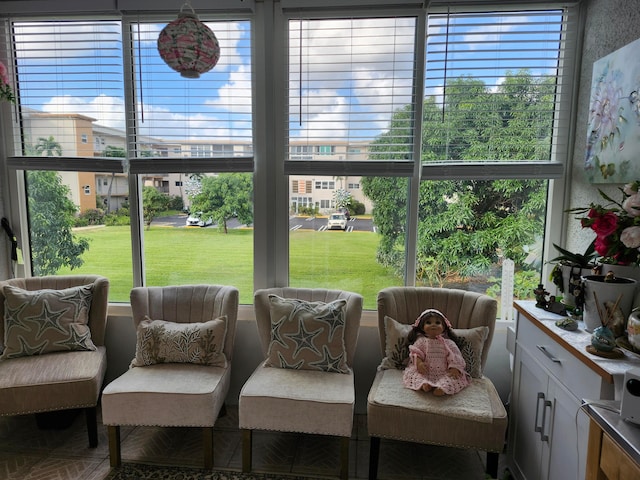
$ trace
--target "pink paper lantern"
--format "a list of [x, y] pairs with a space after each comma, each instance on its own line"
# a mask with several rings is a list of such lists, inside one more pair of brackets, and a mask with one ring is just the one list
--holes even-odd
[[204, 73], [212, 69], [218, 62], [220, 55], [219, 42], [211, 29], [201, 22], [192, 10], [191, 14], [180, 12], [177, 19], [169, 23], [161, 32], [157, 41], [157, 47], [161, 57], [169, 67], [178, 72], [185, 78], [199, 78], [200, 74]]

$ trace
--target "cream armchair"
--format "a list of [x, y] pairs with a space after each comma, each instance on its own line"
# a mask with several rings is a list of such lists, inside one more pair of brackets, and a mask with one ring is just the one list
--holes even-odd
[[[249, 472], [252, 468], [252, 430], [265, 430], [327, 435], [341, 437], [341, 453], [340, 474], [343, 479], [348, 478], [349, 442], [353, 427], [353, 416], [355, 400], [354, 376], [351, 368], [355, 353], [362, 310], [362, 297], [357, 294], [338, 290], [291, 288], [273, 288], [255, 291], [254, 302], [257, 328], [265, 361], [258, 366], [242, 388], [239, 399], [239, 426], [243, 433], [242, 471]], [[343, 324], [333, 321], [321, 327], [322, 320], [298, 328], [297, 322], [294, 330], [284, 335], [281, 328], [276, 343], [281, 344], [288, 342], [287, 338], [297, 337], [307, 328], [312, 332], [329, 339], [333, 345], [315, 343], [315, 339], [295, 349], [315, 349], [318, 354], [324, 349], [335, 349], [335, 342], [342, 338], [338, 336], [343, 333], [344, 343], [340, 348], [345, 354], [343, 368], [338, 367], [337, 355], [328, 353], [330, 367], [326, 370], [300, 369], [298, 355], [291, 368], [279, 368], [278, 363], [286, 363], [286, 353], [274, 355], [276, 348], [270, 349], [272, 338], [272, 325], [293, 318], [293, 314], [271, 312], [273, 305], [270, 295], [275, 295], [281, 298], [302, 300], [308, 302], [323, 302], [344, 301]], [[318, 311], [313, 318], [332, 316], [333, 312]], [[301, 306], [294, 306], [292, 312], [300, 311]], [[319, 363], [309, 360], [312, 365]]]
[[236, 287], [215, 285], [188, 285], [161, 287], [140, 287], [132, 289], [130, 297], [134, 324], [137, 330], [137, 345], [132, 367], [105, 387], [102, 399], [102, 423], [108, 427], [110, 460], [112, 468], [121, 465], [120, 426], [202, 427], [204, 468], [213, 467], [213, 428], [229, 391], [233, 348], [239, 299]]
[[[0, 349], [11, 357], [0, 361], [0, 415], [7, 416], [84, 408], [90, 447], [96, 447], [98, 443], [96, 409], [106, 370], [107, 362], [104, 340], [106, 327], [109, 284], [108, 278], [94, 275], [70, 275], [66, 276], [50, 276], [12, 279], [0, 282]], [[68, 314], [77, 307], [77, 311], [72, 314], [73, 320], [78, 320], [78, 316], [86, 317], [91, 340], [96, 350], [57, 351], [41, 354], [28, 354], [29, 352], [18, 352], [5, 344], [5, 304], [7, 300], [3, 292], [6, 285], [32, 292], [24, 296], [24, 305], [15, 309], [26, 316], [42, 318], [48, 317], [48, 321], [55, 321], [60, 312]], [[90, 308], [86, 314], [82, 305], [86, 298], [79, 299], [77, 289], [86, 285], [91, 285]], [[38, 348], [43, 350], [47, 334], [42, 326], [35, 338]], [[57, 339], [46, 340], [50, 347]], [[60, 291], [68, 292], [59, 298]], [[51, 290], [56, 292], [48, 293], [43, 290]], [[10, 298], [19, 298], [17, 293]], [[43, 309], [50, 311], [48, 316]]]
[[[378, 297], [378, 321], [380, 345], [384, 359], [376, 375], [367, 399], [367, 418], [370, 447], [369, 479], [377, 478], [380, 438], [487, 451], [487, 471], [492, 479], [496, 477], [499, 453], [503, 451], [507, 424], [507, 413], [493, 383], [482, 374], [493, 336], [497, 310], [497, 301], [485, 295], [456, 289], [434, 288], [391, 287], [380, 291]], [[450, 321], [452, 326], [464, 341], [461, 349], [473, 378], [470, 386], [451, 397], [441, 397], [405, 389], [402, 384], [403, 336], [410, 324], [427, 308], [439, 309]]]

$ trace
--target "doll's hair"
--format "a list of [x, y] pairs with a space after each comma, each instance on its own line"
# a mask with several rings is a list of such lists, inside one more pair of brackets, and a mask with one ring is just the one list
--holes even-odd
[[425, 334], [423, 330], [424, 324], [427, 319], [433, 317], [438, 318], [442, 321], [443, 329], [443, 335], [455, 341], [456, 336], [452, 330], [450, 323], [443, 313], [434, 309], [429, 309], [422, 312], [418, 318], [414, 323], [411, 330], [408, 335], [407, 339], [409, 344], [413, 344], [419, 336], [424, 336]]

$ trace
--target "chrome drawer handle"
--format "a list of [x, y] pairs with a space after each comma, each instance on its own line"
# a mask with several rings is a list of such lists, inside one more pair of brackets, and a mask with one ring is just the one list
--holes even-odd
[[561, 360], [556, 357], [548, 351], [544, 345], [537, 345], [537, 348], [545, 354], [552, 362], [561, 364]]

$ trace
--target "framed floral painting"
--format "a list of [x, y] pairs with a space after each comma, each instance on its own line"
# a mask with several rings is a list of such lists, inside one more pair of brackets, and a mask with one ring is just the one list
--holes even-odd
[[640, 63], [638, 55], [640, 48], [640, 39], [631, 43], [595, 62], [593, 68], [585, 163], [585, 169], [590, 183], [624, 183], [640, 177]]

